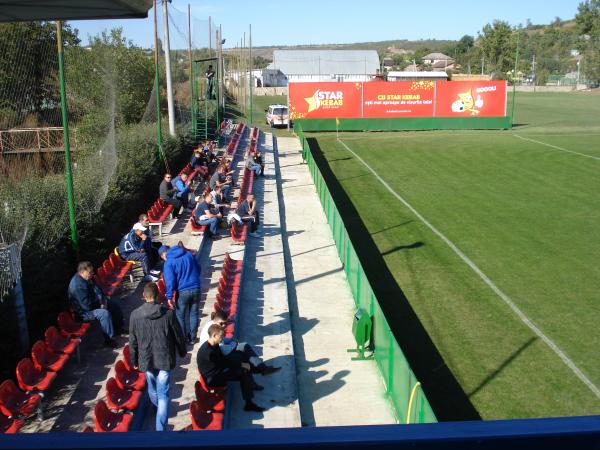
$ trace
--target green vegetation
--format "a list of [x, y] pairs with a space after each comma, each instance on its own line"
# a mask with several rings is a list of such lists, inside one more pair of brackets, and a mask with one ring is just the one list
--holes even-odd
[[[545, 144], [599, 158], [600, 104], [596, 95], [582, 94], [518, 95], [516, 121], [521, 125], [510, 131], [460, 131], [376, 133], [343, 133], [341, 140], [372, 167], [389, 185], [474, 262], [596, 385], [600, 385], [600, 364], [596, 356], [599, 336], [597, 298], [600, 287], [600, 270], [596, 262], [600, 257], [598, 160], [550, 147]], [[333, 132], [313, 135], [388, 267], [463, 390], [484, 419], [599, 414], [600, 401], [538, 336], [439, 238], [377, 180], [346, 148], [336, 141]]]

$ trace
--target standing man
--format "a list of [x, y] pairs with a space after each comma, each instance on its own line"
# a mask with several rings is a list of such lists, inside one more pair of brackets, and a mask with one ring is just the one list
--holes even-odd
[[188, 251], [177, 245], [170, 248], [164, 244], [159, 250], [159, 255], [165, 262], [163, 266], [163, 276], [166, 287], [166, 298], [170, 305], [175, 304], [175, 311], [177, 319], [189, 344], [193, 344], [196, 340], [199, 323], [199, 304], [201, 296], [200, 266], [194, 256]]
[[130, 331], [129, 340], [131, 363], [138, 370], [145, 372], [150, 400], [157, 409], [156, 416], [156, 431], [163, 431], [167, 428], [170, 382], [170, 371], [175, 368], [176, 360], [176, 351], [182, 359], [187, 353], [185, 341], [181, 328], [172, 311], [165, 306], [156, 303], [158, 296], [158, 289], [155, 283], [149, 283], [144, 286], [143, 297], [145, 303], [132, 312], [130, 318]]
[[83, 261], [78, 264], [77, 272], [72, 278], [69, 284], [68, 291], [68, 298], [75, 312], [76, 319], [85, 321], [98, 320], [102, 329], [104, 336], [104, 345], [111, 348], [116, 348], [118, 345], [114, 339], [117, 334], [126, 331], [122, 328], [123, 322], [123, 315], [119, 304], [111, 299], [105, 296], [94, 280], [94, 271], [92, 263], [88, 261]]
[[176, 197], [178, 190], [173, 186], [171, 181], [172, 177], [170, 173], [166, 173], [160, 185], [159, 190], [159, 196], [165, 203], [173, 205], [173, 211], [172, 213], [174, 218], [178, 218], [180, 209], [183, 203]]
[[214, 86], [214, 79], [215, 73], [212, 65], [209, 65], [206, 72], [205, 73], [206, 83], [207, 81], [206, 93], [205, 97], [210, 100], [214, 98], [213, 92]]

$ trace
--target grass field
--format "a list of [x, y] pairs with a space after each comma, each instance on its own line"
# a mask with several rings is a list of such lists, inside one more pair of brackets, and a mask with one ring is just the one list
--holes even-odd
[[600, 399], [551, 348], [502, 299], [456, 252], [400, 201], [351, 152], [363, 159], [388, 185], [452, 243], [549, 338], [595, 387], [600, 387], [600, 264], [600, 94], [579, 93], [575, 94], [518, 94], [513, 131], [456, 131], [341, 134], [342, 145], [332, 133], [313, 133], [330, 167], [356, 209], [382, 257], [449, 368], [483, 419], [600, 414]]

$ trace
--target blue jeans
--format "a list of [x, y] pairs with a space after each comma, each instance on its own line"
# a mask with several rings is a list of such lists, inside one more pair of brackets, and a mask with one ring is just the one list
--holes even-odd
[[83, 317], [84, 320], [88, 320], [95, 319], [99, 321], [101, 327], [105, 337], [114, 338], [116, 334], [114, 329], [122, 327], [123, 321], [123, 315], [120, 306], [116, 301], [109, 299], [107, 302], [107, 308], [103, 309], [99, 308], [86, 313]]
[[139, 261], [141, 264], [144, 275], [148, 275], [150, 270], [150, 265], [149, 256], [146, 250], [143, 252], [128, 252], [121, 256], [126, 260]]
[[151, 403], [157, 408], [156, 417], [156, 431], [165, 431], [167, 427], [170, 383], [170, 372], [163, 370], [149, 370], [145, 373], [148, 387], [148, 393]]
[[195, 340], [197, 336], [197, 332], [199, 323], [199, 304], [201, 296], [201, 288], [179, 291], [176, 304], [176, 317], [183, 331], [185, 337], [189, 340]]
[[213, 217], [203, 220], [198, 220], [197, 223], [199, 225], [208, 225], [209, 227], [210, 233], [211, 235], [215, 235], [217, 234], [217, 230], [218, 218], [214, 217]]

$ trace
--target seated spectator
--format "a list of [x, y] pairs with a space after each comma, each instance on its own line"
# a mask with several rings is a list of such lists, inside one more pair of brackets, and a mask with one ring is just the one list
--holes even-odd
[[201, 269], [196, 258], [188, 251], [178, 245], [170, 247], [163, 245], [159, 250], [159, 254], [164, 261], [163, 274], [166, 290], [165, 294], [170, 307], [175, 307], [176, 316], [186, 338], [191, 345], [196, 341], [199, 322], [199, 304], [201, 296]]
[[175, 197], [178, 191], [171, 183], [172, 177], [170, 173], [166, 173], [160, 185], [159, 190], [159, 196], [164, 202], [173, 206], [173, 217], [178, 219], [179, 215], [179, 211], [183, 203]]
[[176, 177], [172, 180], [172, 184], [177, 191], [175, 194], [175, 198], [179, 200], [184, 208], [189, 212], [191, 212], [189, 198], [190, 185], [186, 184], [188, 177], [187, 173], [182, 173]]
[[204, 195], [202, 203], [201, 201], [196, 207], [194, 217], [196, 224], [201, 226], [205, 225], [209, 226], [210, 239], [218, 239], [218, 233], [217, 229], [219, 220], [224, 216], [211, 206], [212, 200], [211, 193]]
[[222, 189], [220, 186], [216, 186], [214, 190], [210, 192], [212, 205], [223, 217], [224, 213], [224, 208], [232, 206], [226, 200], [222, 193]]
[[[147, 213], [142, 213], [138, 218], [138, 222], [134, 225], [133, 229], [137, 228], [141, 230], [146, 237], [146, 239], [142, 241], [142, 247], [148, 255], [150, 267], [154, 267], [158, 260], [158, 253], [157, 249], [154, 245], [160, 247], [160, 243], [154, 243], [152, 238], [152, 234], [149, 225], [149, 219]], [[150, 273], [154, 275], [161, 273], [157, 270], [151, 270]]]
[[260, 235], [258, 228], [260, 222], [256, 199], [253, 193], [248, 193], [246, 199], [239, 204], [235, 212], [241, 219], [244, 222], [250, 222], [250, 235], [254, 237], [259, 237]]
[[214, 174], [212, 176], [209, 183], [211, 190], [214, 190], [217, 186], [221, 187], [224, 197], [227, 198], [230, 189], [232, 184], [231, 179], [227, 180], [227, 173], [225, 167], [218, 167]]
[[198, 171], [203, 175], [201, 176], [207, 176], [209, 171], [208, 166], [208, 160], [205, 154], [203, 153], [201, 148], [195, 149], [190, 162], [192, 168]]
[[151, 269], [150, 261], [151, 257], [147, 249], [145, 241], [148, 240], [148, 236], [145, 232], [149, 229], [138, 222], [134, 226], [121, 240], [118, 249], [119, 256], [125, 260], [139, 261], [142, 267], [145, 281], [156, 281], [159, 279], [155, 276], [161, 272]]
[[[232, 359], [240, 362], [246, 362], [250, 364], [252, 373], [258, 373], [264, 375], [268, 375], [278, 371], [280, 367], [267, 366], [258, 356], [255, 350], [249, 344], [242, 342], [238, 342], [234, 339], [223, 338], [225, 339], [220, 345], [221, 351], [227, 359]], [[200, 332], [199, 343], [201, 345], [209, 339], [208, 330], [214, 323], [224, 330], [227, 323], [227, 315], [221, 310], [211, 313], [211, 320], [207, 322]]]
[[102, 329], [104, 336], [104, 345], [111, 348], [116, 348], [118, 345], [114, 339], [117, 334], [127, 333], [123, 326], [123, 315], [119, 304], [106, 296], [94, 281], [94, 268], [90, 261], [83, 261], [78, 264], [77, 272], [72, 278], [69, 284], [68, 291], [68, 298], [78, 321], [87, 321], [98, 320]]
[[253, 390], [263, 388], [255, 384], [252, 376], [250, 363], [245, 362], [241, 362], [226, 358], [221, 351], [219, 344], [223, 341], [224, 330], [218, 325], [214, 324], [208, 328], [209, 339], [201, 345], [197, 354], [197, 362], [198, 368], [208, 387], [221, 387], [226, 386], [229, 381], [240, 381], [243, 399], [245, 400], [244, 410], [248, 411], [263, 412], [265, 409], [257, 405], [253, 401]]
[[252, 152], [248, 152], [245, 162], [245, 168], [252, 171], [257, 175], [264, 175], [264, 166], [258, 163], [255, 158], [255, 154]]

